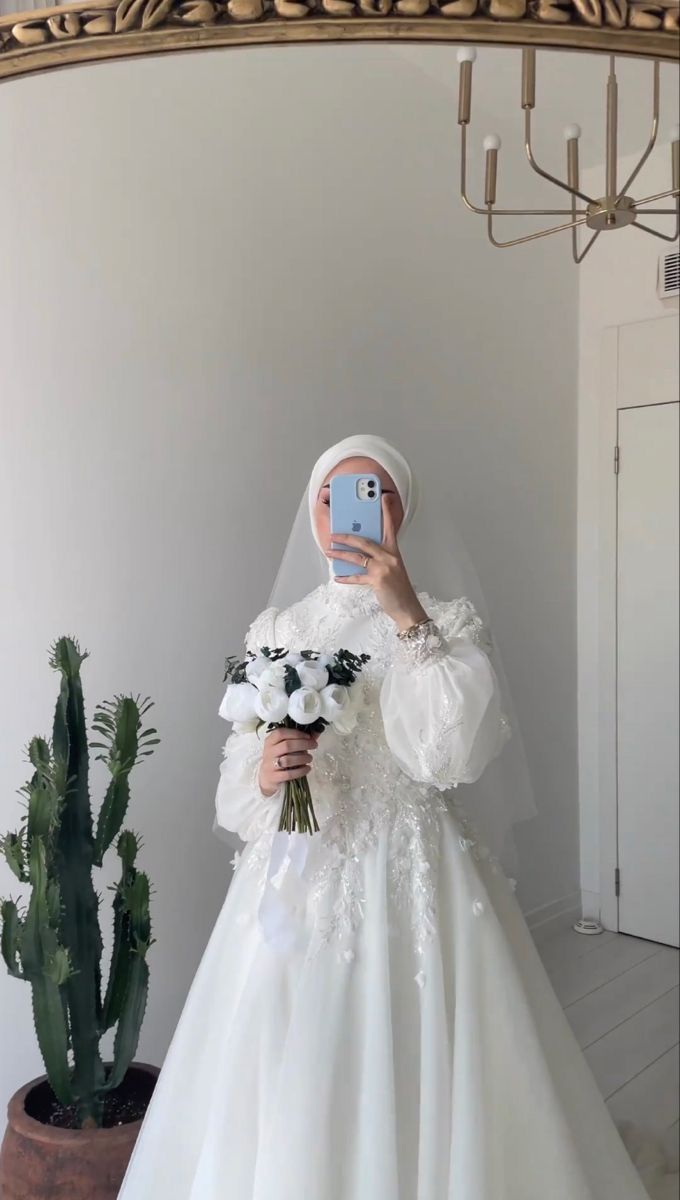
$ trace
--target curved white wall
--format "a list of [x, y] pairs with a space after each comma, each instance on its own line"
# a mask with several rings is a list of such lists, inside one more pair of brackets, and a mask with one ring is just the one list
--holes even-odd
[[[428, 51], [329, 46], [181, 56], [65, 71], [0, 88], [0, 154], [6, 182], [0, 193], [3, 258], [0, 279], [0, 643], [5, 685], [0, 688], [0, 828], [18, 823], [23, 747], [31, 733], [49, 729], [56, 681], [47, 668], [47, 646], [61, 632], [75, 632], [93, 654], [84, 670], [88, 706], [123, 689], [152, 694], [163, 742], [156, 756], [135, 774], [129, 823], [145, 835], [142, 859], [155, 885], [151, 996], [140, 1055], [160, 1062], [229, 881], [229, 852], [210, 832], [224, 726], [217, 716], [224, 654], [238, 650], [247, 623], [262, 606], [311, 460], [329, 441], [358, 429], [381, 432], [408, 448], [422, 473], [444, 478], [492, 604], [494, 623], [518, 701], [542, 816], [521, 831], [521, 901], [527, 911], [571, 895], [578, 889], [575, 627], [576, 275], [559, 240], [504, 254], [488, 248], [482, 227], [463, 211], [457, 193], [455, 95], [420, 67]], [[42, 1068], [33, 1039], [28, 990], [0, 970], [0, 1100]], [[18, 894], [8, 870], [0, 865], [0, 894]], [[101, 917], [108, 922], [106, 876]]]

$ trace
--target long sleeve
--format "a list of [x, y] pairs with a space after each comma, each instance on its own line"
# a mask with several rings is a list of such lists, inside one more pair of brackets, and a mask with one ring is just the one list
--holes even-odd
[[[274, 824], [280, 813], [283, 789], [268, 797], [263, 794], [258, 783], [258, 776], [264, 732], [260, 733], [248, 725], [235, 722], [226, 741], [215, 800], [216, 824], [227, 830], [234, 832], [245, 842], [253, 841]], [[265, 645], [275, 646], [274, 621], [276, 610], [271, 608], [264, 611], [251, 625], [246, 638], [246, 650], [258, 650]]]
[[478, 779], [489, 762], [498, 755], [511, 733], [507, 717], [502, 711], [499, 684], [488, 654], [492, 647], [490, 635], [469, 599], [462, 598], [447, 604], [431, 601], [424, 606], [435, 623], [435, 631], [410, 643], [395, 638], [394, 658], [382, 685], [380, 700], [386, 740], [391, 751], [404, 771], [415, 781], [434, 785], [442, 790]]

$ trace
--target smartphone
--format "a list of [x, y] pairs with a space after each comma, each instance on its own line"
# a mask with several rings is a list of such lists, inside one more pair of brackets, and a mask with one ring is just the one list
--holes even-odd
[[[330, 530], [332, 535], [352, 533], [381, 544], [383, 535], [382, 523], [381, 484], [377, 476], [369, 474], [334, 475], [330, 482]], [[366, 573], [366, 568], [359, 564], [337, 559], [332, 559], [334, 575], [346, 576]], [[345, 548], [338, 536], [331, 543], [331, 549]]]

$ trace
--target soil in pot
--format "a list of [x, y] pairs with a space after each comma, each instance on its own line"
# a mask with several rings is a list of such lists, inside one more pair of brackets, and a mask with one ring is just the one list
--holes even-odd
[[[127, 1073], [122, 1083], [107, 1096], [104, 1107], [103, 1129], [142, 1120], [155, 1086], [156, 1077], [132, 1068]], [[55, 1096], [46, 1079], [30, 1090], [25, 1099], [25, 1112], [41, 1124], [76, 1130], [80, 1128], [75, 1106], [62, 1104]]]
[[81, 1129], [76, 1126], [73, 1108], [59, 1104], [44, 1075], [32, 1081], [13, 1095], [8, 1107], [8, 1125], [0, 1154], [0, 1200], [115, 1200], [158, 1075], [158, 1068], [137, 1062], [131, 1066], [122, 1084], [108, 1097], [103, 1128]]

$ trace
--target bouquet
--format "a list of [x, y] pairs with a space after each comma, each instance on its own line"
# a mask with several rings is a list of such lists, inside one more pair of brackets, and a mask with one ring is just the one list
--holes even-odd
[[[370, 656], [366, 654], [357, 655], [343, 649], [330, 656], [309, 650], [291, 653], [284, 649], [264, 647], [257, 653], [249, 652], [245, 662], [230, 656], [226, 661], [224, 679], [229, 682], [220, 711], [223, 718], [259, 729], [266, 724], [269, 730], [283, 727], [319, 733], [331, 724], [341, 734], [350, 733], [357, 721], [357, 707], [350, 688]], [[286, 781], [279, 831], [319, 832], [307, 776]]]

